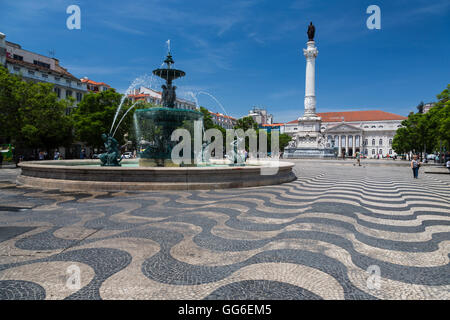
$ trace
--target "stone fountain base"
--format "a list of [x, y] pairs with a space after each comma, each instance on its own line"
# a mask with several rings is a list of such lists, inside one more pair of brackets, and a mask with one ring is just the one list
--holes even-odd
[[63, 160], [56, 161], [23, 162], [19, 164], [22, 170], [21, 174], [17, 179], [18, 185], [43, 189], [56, 189], [64, 191], [92, 192], [105, 191], [149, 191], [172, 190], [196, 190], [253, 187], [286, 183], [297, 179], [292, 170], [295, 164], [287, 162], [280, 162], [278, 171], [271, 175], [261, 175], [264, 169], [271, 168], [273, 163], [269, 161], [247, 162], [245, 166], [236, 167], [232, 166], [188, 167], [124, 167], [130, 161], [122, 161], [123, 167], [104, 167], [96, 166], [99, 160]]

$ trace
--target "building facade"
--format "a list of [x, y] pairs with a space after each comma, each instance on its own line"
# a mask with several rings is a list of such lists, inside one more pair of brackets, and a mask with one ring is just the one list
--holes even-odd
[[218, 125], [225, 129], [233, 129], [234, 127], [237, 123], [237, 119], [234, 118], [220, 113], [215, 113], [210, 111], [214, 124]]
[[85, 78], [80, 79], [81, 82], [86, 84], [87, 88], [88, 91], [91, 92], [97, 93], [106, 91], [111, 89], [111, 87], [107, 84], [103, 82], [98, 82], [91, 80], [87, 77], [83, 77]]
[[[408, 118], [398, 115], [382, 111], [351, 111], [347, 112], [338, 112], [316, 113], [321, 119], [321, 126], [320, 130], [324, 136], [327, 148], [334, 148], [339, 156], [355, 156], [357, 151], [370, 158], [374, 158], [391, 156], [395, 156], [396, 154], [392, 147], [392, 142], [398, 128], [402, 127], [401, 122]], [[296, 120], [285, 124], [285, 132], [293, 137], [298, 130], [298, 120]]]
[[54, 85], [54, 90], [59, 99], [65, 99], [71, 97], [75, 98], [75, 104], [71, 107], [75, 107], [82, 99], [87, 90], [87, 85], [74, 76], [61, 66], [58, 59], [47, 57], [43, 55], [29, 51], [24, 49], [18, 44], [6, 41], [6, 36], [0, 33], [0, 61], [2, 65], [6, 67], [11, 74], [15, 74], [20, 76], [27, 81], [50, 83]]
[[286, 132], [284, 132], [285, 128], [285, 124], [281, 123], [276, 123], [272, 124], [267, 124], [259, 125], [260, 130], [261, 129], [265, 129], [269, 133], [273, 130], [279, 130], [281, 135], [282, 134]]
[[252, 117], [258, 125], [273, 124], [273, 115], [268, 113], [266, 109], [262, 108], [254, 107], [249, 111], [248, 116]]
[[[132, 93], [127, 96], [133, 103], [139, 101], [143, 101], [154, 104], [162, 106], [162, 93], [152, 89], [143, 87], [138, 88], [140, 89], [135, 89]], [[194, 102], [182, 99], [177, 97], [175, 104], [176, 109], [180, 109], [197, 110], [197, 106]]]
[[433, 102], [429, 103], [424, 104], [423, 108], [423, 112], [424, 114], [429, 112], [431, 108], [433, 108], [435, 105], [435, 103]]

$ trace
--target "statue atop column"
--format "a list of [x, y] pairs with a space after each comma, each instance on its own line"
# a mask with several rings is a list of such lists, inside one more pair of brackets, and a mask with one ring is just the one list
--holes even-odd
[[308, 35], [309, 41], [314, 41], [315, 31], [315, 27], [311, 21], [310, 24], [308, 27], [307, 33]]

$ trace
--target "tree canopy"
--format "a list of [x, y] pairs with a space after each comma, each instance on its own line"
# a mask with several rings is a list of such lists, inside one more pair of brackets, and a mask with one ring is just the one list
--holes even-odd
[[442, 150], [450, 151], [450, 104], [449, 95], [450, 83], [445, 90], [441, 94], [437, 95], [438, 102], [426, 113], [421, 113], [421, 108], [418, 107], [418, 113], [411, 112], [406, 120], [401, 123], [403, 127], [398, 129], [393, 141], [393, 148], [397, 153], [420, 152], [425, 152], [429, 153]]
[[[103, 141], [101, 137], [101, 133], [109, 133], [117, 110], [122, 100], [122, 94], [118, 93], [114, 90], [108, 90], [97, 93], [89, 93], [84, 96], [82, 100], [74, 110], [72, 114], [76, 136], [77, 140], [84, 142], [88, 145], [97, 148], [103, 148]], [[121, 145], [125, 143], [124, 135], [129, 132], [132, 122], [133, 112], [129, 112], [118, 128], [115, 137]], [[116, 119], [112, 133], [114, 133], [116, 127], [124, 115], [131, 106], [127, 100], [123, 105]]]
[[6, 68], [0, 66], [0, 137], [11, 142], [16, 148], [16, 153], [21, 152], [22, 149], [41, 149], [49, 151], [52, 149], [71, 144], [73, 139], [72, 130], [72, 121], [70, 117], [65, 114], [69, 106], [73, 104], [73, 99], [69, 100], [59, 100], [56, 94], [53, 90], [53, 85], [46, 83], [36, 83], [29, 81], [24, 81], [17, 75], [10, 74]]

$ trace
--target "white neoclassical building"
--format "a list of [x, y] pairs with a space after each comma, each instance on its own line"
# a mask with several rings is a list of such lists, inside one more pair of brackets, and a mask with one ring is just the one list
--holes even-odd
[[[321, 119], [321, 126], [320, 131], [326, 140], [326, 147], [336, 149], [339, 156], [345, 154], [350, 157], [356, 155], [356, 152], [360, 152], [370, 158], [392, 156], [396, 155], [392, 147], [392, 141], [395, 135], [397, 129], [401, 127], [401, 122], [407, 118], [396, 114], [376, 110], [378, 111], [358, 111], [338, 112], [316, 113]], [[299, 121], [295, 120], [285, 124], [285, 133], [294, 137], [299, 130]]]

